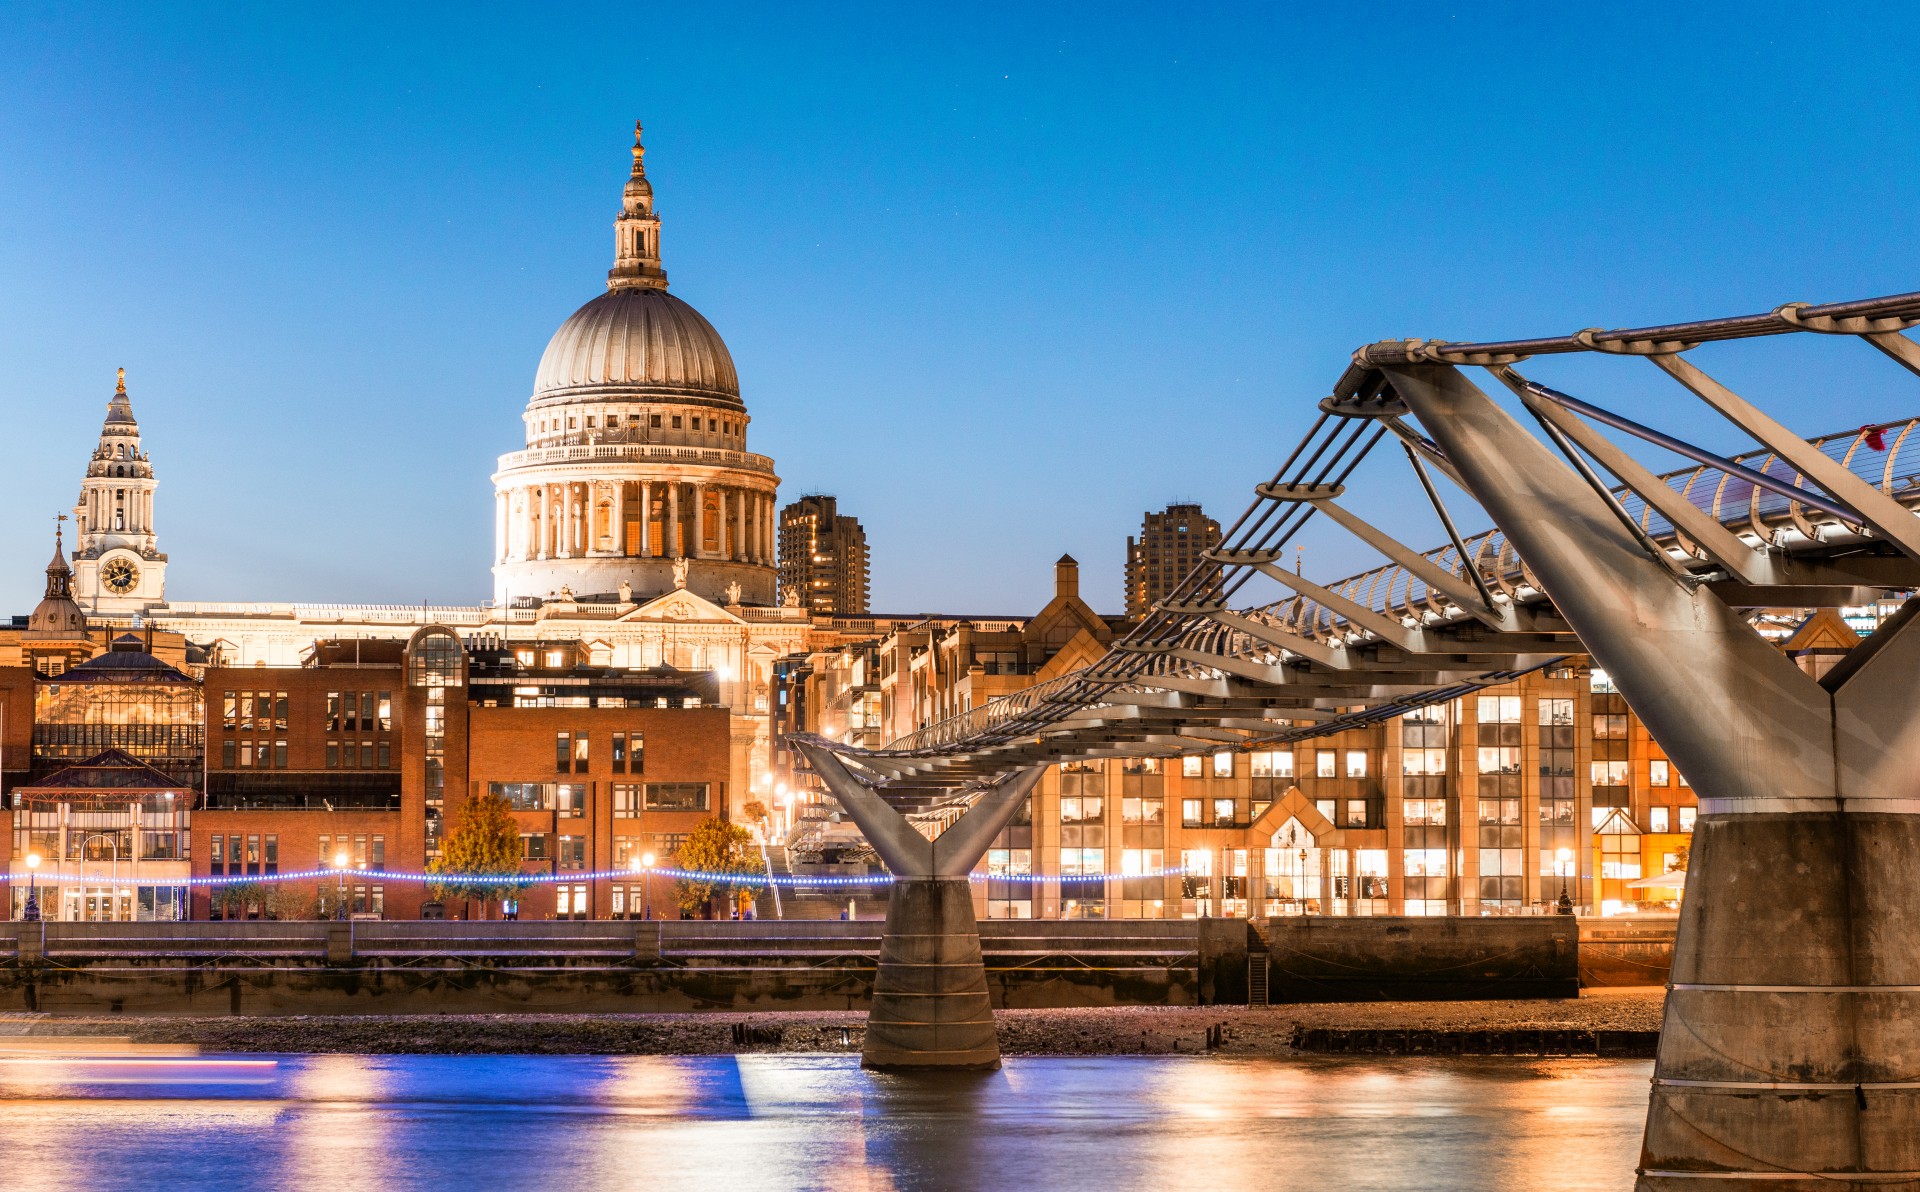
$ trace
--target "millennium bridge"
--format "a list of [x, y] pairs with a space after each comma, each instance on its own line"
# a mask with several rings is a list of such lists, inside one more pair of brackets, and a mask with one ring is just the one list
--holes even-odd
[[[1768, 610], [1850, 606], [1920, 589], [1920, 439], [1912, 419], [1806, 440], [1701, 368], [1696, 348], [1725, 360], [1763, 340], [1853, 344], [1886, 357], [1889, 386], [1920, 369], [1920, 293], [1669, 325], [1491, 342], [1392, 340], [1361, 347], [1318, 407], [1318, 419], [1204, 563], [1094, 665], [865, 751], [811, 736], [792, 740], [895, 876], [863, 1057], [871, 1067], [991, 1067], [999, 1058], [967, 876], [1050, 764], [1065, 759], [1177, 754], [1303, 739], [1395, 715], [1514, 677], [1576, 651], [1593, 656], [1694, 787], [1700, 803], [1643, 1148], [1638, 1188], [1920, 1188], [1920, 729], [1918, 601], [1911, 601], [1821, 677], [1795, 667], [1756, 627]], [[1572, 354], [1647, 381], [1649, 398], [1625, 413], [1532, 380], [1532, 360]], [[1317, 516], [1353, 536], [1381, 565], [1322, 586], [1285, 567], [1285, 550]], [[1355, 513], [1361, 494], [1427, 503], [1446, 544], [1418, 551]], [[1699, 402], [1737, 428], [1752, 449], [1719, 453], [1650, 424], [1679, 397]], [[1690, 461], [1684, 469], [1656, 475], [1622, 444], [1633, 440]], [[1495, 529], [1463, 537], [1462, 512]]]

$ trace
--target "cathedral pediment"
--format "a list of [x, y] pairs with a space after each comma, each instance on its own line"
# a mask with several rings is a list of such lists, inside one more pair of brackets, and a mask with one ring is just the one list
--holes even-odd
[[676, 589], [640, 605], [619, 619], [623, 622], [646, 621], [695, 622], [713, 622], [731, 624], [746, 624], [743, 619], [690, 590]]

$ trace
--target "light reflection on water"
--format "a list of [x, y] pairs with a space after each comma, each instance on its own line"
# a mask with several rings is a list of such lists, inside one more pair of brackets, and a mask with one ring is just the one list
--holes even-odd
[[740, 1057], [286, 1056], [266, 1087], [0, 1086], [0, 1188], [321, 1188], [328, 1192], [430, 1188], [648, 1189], [1016, 1190], [1231, 1187], [1244, 1190], [1630, 1189], [1651, 1072], [1650, 1061], [1439, 1059], [1014, 1058], [990, 1076], [887, 1076], [863, 1073], [849, 1056], [753, 1055]]

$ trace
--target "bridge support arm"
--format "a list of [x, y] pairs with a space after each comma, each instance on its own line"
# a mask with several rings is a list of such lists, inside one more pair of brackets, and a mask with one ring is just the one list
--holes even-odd
[[[1765, 641], [1706, 587], [1676, 582], [1570, 468], [1450, 366], [1406, 365], [1387, 369], [1394, 386], [1543, 585], [1555, 604], [1697, 792], [1699, 803], [1640, 1167], [1639, 1192], [1688, 1192], [1708, 1186], [1779, 1189], [1920, 1187], [1920, 955], [1911, 944], [1920, 906], [1920, 669], [1920, 616], [1895, 617], [1818, 683]], [[1755, 413], [1743, 421], [1789, 458], [1803, 458], [1774, 423]]]
[[859, 780], [833, 752], [816, 743], [795, 740], [794, 745], [864, 833], [895, 878], [890, 894], [862, 1057], [863, 1066], [876, 1069], [995, 1068], [1000, 1057], [974, 907], [971, 873], [995, 838], [1030, 796], [1045, 767], [1029, 767], [988, 786], [969, 809], [931, 841], [869, 786]]

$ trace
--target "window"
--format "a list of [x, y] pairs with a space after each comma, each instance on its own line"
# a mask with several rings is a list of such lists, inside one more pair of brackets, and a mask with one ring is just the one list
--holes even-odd
[[1482, 694], [1477, 699], [1477, 719], [1480, 724], [1519, 724], [1521, 715], [1521, 697], [1512, 695], [1492, 696]]
[[555, 795], [553, 807], [557, 814], [562, 817], [579, 818], [584, 816], [588, 786], [584, 784], [558, 784], [554, 789]]
[[1346, 763], [1345, 773], [1347, 778], [1365, 778], [1368, 773], [1368, 756], [1366, 750], [1348, 750], [1345, 757]]
[[1212, 800], [1213, 812], [1213, 827], [1233, 827], [1235, 822], [1235, 814], [1234, 800], [1230, 798], [1217, 798]]
[[1679, 830], [1683, 833], [1689, 833], [1693, 832], [1698, 808], [1687, 806], [1683, 806], [1678, 809], [1678, 816]]
[[557, 868], [564, 870], [584, 870], [586, 866], [585, 837], [578, 835], [559, 835], [556, 859]]
[[513, 811], [534, 811], [547, 810], [552, 804], [554, 785], [537, 783], [489, 783], [490, 794], [505, 799]]
[[325, 768], [338, 768], [340, 763], [339, 745], [338, 741], [328, 740], [325, 745]]
[[1317, 750], [1316, 755], [1316, 778], [1330, 779], [1337, 777], [1337, 755], [1335, 751], [1329, 750]]
[[223, 697], [222, 727], [226, 731], [232, 732], [236, 728], [237, 708], [237, 700], [236, 693], [232, 691], [225, 691]]
[[660, 428], [662, 425], [662, 416], [658, 414], [652, 414], [649, 418], [649, 426], [652, 428]]
[[641, 785], [635, 784], [616, 784], [612, 786], [613, 808], [614, 818], [639, 818], [643, 808]]
[[1252, 777], [1279, 777], [1290, 778], [1294, 776], [1292, 751], [1288, 750], [1255, 752], [1250, 755], [1250, 769]]
[[1663, 759], [1654, 759], [1649, 762], [1649, 785], [1656, 787], [1666, 787], [1670, 785], [1670, 763]]
[[1649, 809], [1649, 831], [1655, 833], [1667, 833], [1670, 829], [1670, 808], [1663, 806], [1654, 806]]
[[236, 767], [236, 742], [232, 739], [227, 739], [222, 741], [222, 767], [230, 769]]
[[613, 773], [625, 773], [626, 755], [626, 734], [622, 732], [614, 732], [611, 739], [610, 764]]
[[388, 739], [380, 739], [377, 744], [377, 767], [383, 769], [391, 768], [391, 745]]
[[560, 732], [556, 734], [556, 767], [558, 772], [565, 773], [570, 772], [572, 754], [570, 733]]
[[1365, 828], [1368, 824], [1367, 801], [1362, 799], [1346, 800], [1346, 814], [1343, 827]]
[[548, 835], [541, 833], [522, 834], [523, 859], [531, 861], [548, 859]]
[[1593, 719], [1593, 737], [1598, 740], [1623, 740], [1628, 738], [1627, 714], [1623, 712], [1595, 713]]
[[387, 691], [378, 692], [378, 729], [382, 732], [392, 732], [392, 702], [391, 693]]
[[585, 732], [580, 732], [574, 738], [573, 745], [574, 773], [587, 773], [589, 769], [589, 735]]
[[1214, 754], [1212, 760], [1212, 775], [1217, 778], [1232, 778], [1234, 770], [1233, 757], [1231, 752], [1223, 751]]
[[1196, 755], [1182, 756], [1181, 762], [1182, 768], [1182, 778], [1197, 778], [1202, 776], [1202, 759]]
[[709, 783], [655, 783], [645, 785], [648, 810], [675, 811], [704, 811], [708, 809], [708, 797]]
[[1628, 761], [1592, 761], [1590, 765], [1591, 769], [1591, 781], [1594, 786], [1623, 787], [1628, 783]]
[[1182, 799], [1182, 824], [1186, 827], [1199, 827], [1202, 823], [1202, 809], [1203, 801], [1199, 799]]

